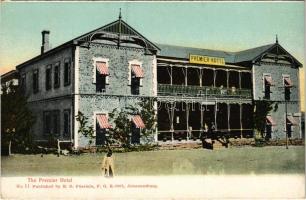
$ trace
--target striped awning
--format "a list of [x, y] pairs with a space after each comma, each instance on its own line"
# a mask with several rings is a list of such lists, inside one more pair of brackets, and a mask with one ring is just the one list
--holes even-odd
[[144, 73], [143, 70], [140, 65], [132, 65], [132, 70], [136, 77], [139, 78], [143, 78], [144, 77]]
[[132, 120], [136, 127], [137, 128], [145, 128], [145, 125], [141, 117], [139, 116], [141, 115], [136, 115], [132, 117]]
[[108, 67], [107, 66], [105, 62], [96, 62], [96, 67], [98, 71], [101, 75], [109, 75]]
[[272, 117], [271, 116], [267, 116], [266, 119], [266, 123], [269, 125], [275, 126], [276, 124]]
[[272, 77], [270, 76], [265, 76], [265, 82], [269, 85], [271, 86], [272, 84]]
[[292, 87], [293, 86], [292, 82], [289, 77], [285, 77], [287, 78], [284, 78], [284, 83], [285, 87]]
[[100, 114], [98, 115], [97, 116], [97, 120], [100, 127], [100, 128], [104, 129], [111, 128], [111, 126], [108, 121], [108, 117], [104, 114]]
[[292, 116], [287, 116], [287, 123], [295, 126], [295, 125], [299, 125], [298, 124]]

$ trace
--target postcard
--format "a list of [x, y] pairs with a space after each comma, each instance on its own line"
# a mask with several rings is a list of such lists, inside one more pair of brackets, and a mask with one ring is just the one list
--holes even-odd
[[305, 84], [304, 55], [305, 33], [304, 2], [110, 2], [99, 2], [4, 2], [0, 3], [1, 13], [0, 61], [1, 83], [1, 198], [6, 199], [179, 199], [209, 199], [290, 198], [305, 199]]

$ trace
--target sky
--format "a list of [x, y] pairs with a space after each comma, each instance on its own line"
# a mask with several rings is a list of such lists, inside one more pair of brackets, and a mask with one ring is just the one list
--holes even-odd
[[[176, 2], [51, 2], [1, 2], [0, 7], [0, 75], [12, 69], [17, 65], [39, 54], [41, 43], [41, 31], [45, 29], [50, 30], [50, 44], [55, 47], [87, 32], [107, 24], [118, 19], [119, 9], [122, 8], [122, 19], [152, 42], [229, 51], [237, 51], [273, 43], [277, 33], [279, 42], [284, 48], [301, 62], [305, 64], [304, 51], [304, 2]], [[301, 83], [305, 83], [305, 73], [301, 69]], [[303, 85], [302, 90], [302, 97], [306, 96]]]

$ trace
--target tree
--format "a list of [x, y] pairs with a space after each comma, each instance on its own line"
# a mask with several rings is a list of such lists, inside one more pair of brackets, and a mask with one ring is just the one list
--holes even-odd
[[123, 147], [129, 147], [130, 141], [131, 126], [130, 125], [129, 115], [128, 114], [126, 108], [125, 108], [120, 111], [116, 108], [110, 113], [109, 114], [110, 120], [116, 125], [111, 129], [109, 131], [110, 133], [108, 138], [107, 136], [107, 142], [111, 143], [115, 142], [119, 142]]
[[23, 150], [27, 148], [32, 148], [33, 142], [30, 132], [31, 128], [35, 122], [35, 118], [30, 111], [27, 106], [27, 97], [24, 96], [19, 86], [14, 85], [12, 81], [7, 85], [2, 84], [1, 107], [1, 115], [2, 113], [1, 122], [1, 142], [2, 148], [6, 146], [8, 147], [8, 154], [11, 155], [12, 143], [16, 145], [15, 147], [17, 148], [17, 146], [21, 147]]
[[89, 147], [91, 146], [95, 138], [94, 134], [94, 130], [93, 126], [88, 125], [88, 119], [82, 112], [78, 111], [78, 115], [76, 116], [76, 120], [78, 121], [80, 125], [79, 128], [78, 133], [80, 133], [85, 137], [89, 139], [88, 143]]
[[142, 118], [144, 122], [146, 127], [145, 128], [141, 130], [142, 135], [146, 140], [147, 143], [148, 141], [148, 137], [152, 135], [155, 130], [156, 126], [156, 121], [155, 110], [153, 104], [156, 100], [157, 99], [152, 98], [148, 98], [138, 103], [139, 110], [137, 107], [129, 107], [129, 108], [132, 112], [128, 113], [131, 115], [134, 115], [139, 114]]
[[155, 111], [152, 102], [156, 101], [152, 97], [150, 100], [149, 98], [141, 101], [135, 105], [130, 105], [118, 111], [118, 109], [115, 109], [109, 114], [110, 118], [115, 125], [113, 129], [110, 130], [110, 135], [107, 141], [111, 141], [111, 137], [112, 138], [122, 144], [123, 146], [128, 147], [130, 144], [130, 138], [132, 130], [130, 118], [130, 116], [136, 115], [140, 115], [144, 122], [146, 127], [145, 128], [141, 130], [142, 137], [144, 138], [146, 142], [149, 142], [148, 137], [153, 134], [153, 131], [155, 131], [156, 123]]
[[260, 134], [262, 138], [263, 136], [263, 134], [265, 129], [266, 121], [266, 117], [268, 114], [273, 108], [273, 102], [264, 100], [257, 100], [255, 101], [254, 102], [254, 129], [258, 131]]

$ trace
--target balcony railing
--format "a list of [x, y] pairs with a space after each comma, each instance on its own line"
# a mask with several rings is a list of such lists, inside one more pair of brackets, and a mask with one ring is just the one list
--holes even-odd
[[203, 87], [197, 86], [192, 86], [176, 85], [162, 84], [158, 84], [158, 95], [165, 96], [179, 95], [190, 96], [195, 96], [199, 97], [203, 96], [226, 97], [235, 97], [250, 98], [251, 96], [251, 89], [241, 89], [233, 87], [228, 89], [228, 88], [213, 87], [201, 86]]

